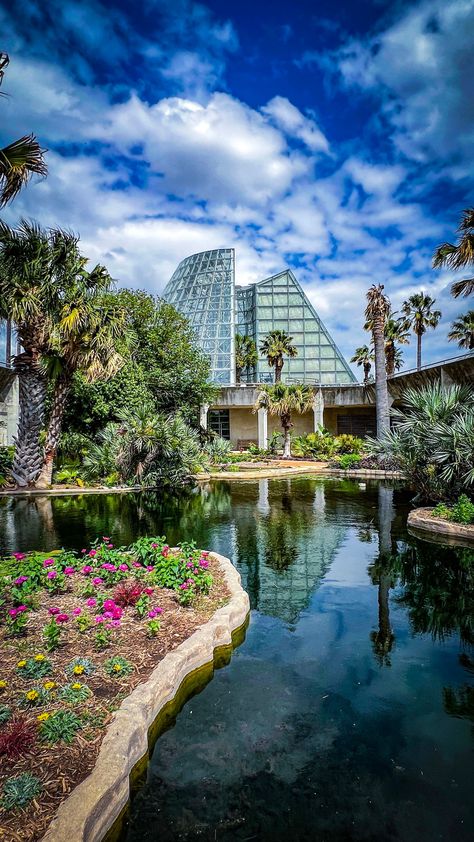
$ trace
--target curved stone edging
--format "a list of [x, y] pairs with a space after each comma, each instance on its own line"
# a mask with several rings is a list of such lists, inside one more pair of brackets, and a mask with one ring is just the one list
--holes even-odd
[[64, 842], [69, 839], [75, 842], [101, 842], [125, 810], [130, 798], [130, 776], [133, 770], [148, 753], [148, 733], [162, 710], [174, 699], [189, 674], [213, 662], [215, 653], [219, 648], [232, 646], [232, 635], [245, 624], [250, 610], [249, 597], [242, 587], [240, 574], [228, 559], [216, 553], [211, 553], [219, 562], [231, 595], [229, 602], [214, 613], [210, 620], [173, 651], [167, 654], [144, 683], [138, 685], [122, 703], [106, 733], [94, 768], [89, 776], [73, 790], [71, 794], [60, 806], [49, 828], [43, 838], [43, 842]]
[[408, 514], [408, 527], [436, 535], [445, 536], [454, 539], [462, 539], [463, 542], [467, 542], [474, 545], [474, 525], [454, 523], [438, 517], [432, 517], [433, 508], [417, 508]]

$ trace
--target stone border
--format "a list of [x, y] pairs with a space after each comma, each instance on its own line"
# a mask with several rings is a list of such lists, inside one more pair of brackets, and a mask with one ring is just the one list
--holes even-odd
[[474, 545], [474, 525], [454, 523], [438, 517], [432, 517], [433, 508], [417, 508], [409, 513], [407, 522], [409, 527], [418, 530], [436, 535], [445, 536], [452, 539], [460, 539], [468, 545]]
[[216, 553], [211, 553], [219, 562], [231, 595], [229, 602], [215, 612], [209, 621], [198, 629], [185, 641], [163, 658], [146, 681], [138, 686], [122, 703], [104, 737], [96, 764], [88, 777], [74, 789], [70, 796], [60, 805], [52, 822], [43, 838], [43, 842], [64, 842], [69, 839], [75, 842], [102, 842], [124, 814], [130, 799], [130, 777], [148, 756], [149, 746], [149, 735], [160, 714], [168, 709], [189, 676], [209, 664], [211, 672], [219, 650], [232, 648], [234, 635], [246, 624], [250, 608], [248, 595], [242, 587], [240, 574], [228, 559]]
[[88, 486], [82, 487], [76, 486], [58, 486], [44, 489], [30, 488], [4, 488], [0, 490], [0, 497], [43, 496], [66, 496], [88, 494], [111, 494], [135, 492], [145, 490], [142, 486], [132, 486], [128, 487], [122, 486], [115, 486], [111, 487], [101, 486], [94, 487]]
[[197, 474], [195, 478], [200, 482], [211, 480], [252, 480], [298, 476], [328, 476], [361, 479], [403, 479], [405, 475], [401, 471], [368, 469], [349, 469], [329, 468], [316, 462], [313, 468], [307, 464], [298, 467], [294, 466], [263, 469], [254, 471], [250, 470], [238, 472], [223, 471], [206, 474]]

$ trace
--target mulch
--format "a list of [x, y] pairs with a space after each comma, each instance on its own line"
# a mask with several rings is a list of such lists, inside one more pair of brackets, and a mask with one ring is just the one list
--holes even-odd
[[[95, 649], [91, 633], [80, 634], [72, 622], [63, 627], [61, 647], [48, 656], [41, 638], [42, 627], [51, 619], [47, 608], [58, 604], [68, 614], [78, 603], [77, 595], [70, 593], [53, 596], [45, 595], [40, 610], [31, 613], [25, 638], [9, 639], [0, 637], [2, 650], [0, 676], [8, 682], [8, 689], [0, 695], [0, 704], [15, 707], [19, 695], [51, 678], [59, 687], [74, 679], [66, 676], [65, 667], [76, 657], [90, 657], [96, 668], [95, 673], [77, 678], [93, 691], [93, 696], [80, 705], [69, 706], [64, 702], [29, 709], [19, 714], [37, 724], [38, 713], [66, 707], [87, 718], [87, 723], [70, 745], [60, 744], [48, 746], [36, 741], [29, 753], [14, 761], [0, 756], [0, 791], [6, 779], [27, 771], [40, 778], [43, 789], [39, 796], [24, 810], [5, 811], [0, 808], [0, 841], [5, 842], [37, 842], [45, 833], [59, 805], [93, 768], [107, 727], [124, 698], [138, 685], [146, 680], [163, 657], [177, 647], [210, 618], [217, 608], [225, 604], [230, 595], [217, 560], [210, 556], [209, 570], [214, 578], [209, 595], [199, 595], [192, 606], [180, 606], [173, 591], [156, 587], [152, 602], [163, 609], [160, 619], [161, 627], [156, 638], [147, 638], [145, 621], [137, 620], [133, 607], [124, 611], [120, 628], [115, 630], [112, 645], [100, 652]], [[39, 653], [45, 653], [53, 665], [53, 671], [46, 679], [23, 679], [16, 669], [17, 661]], [[133, 674], [117, 679], [108, 677], [102, 668], [105, 661], [116, 654], [127, 658], [134, 666]]]

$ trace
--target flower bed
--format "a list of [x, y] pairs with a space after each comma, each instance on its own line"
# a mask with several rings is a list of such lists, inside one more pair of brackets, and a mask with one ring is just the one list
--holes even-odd
[[204, 622], [229, 598], [217, 561], [188, 543], [171, 550], [162, 538], [141, 538], [127, 550], [114, 548], [108, 536], [78, 554], [63, 551], [47, 555], [17, 553], [0, 563], [2, 663], [0, 673], [0, 823], [7, 839], [40, 840], [59, 804], [93, 768], [105, 729], [122, 700], [151, 673], [158, 662]]

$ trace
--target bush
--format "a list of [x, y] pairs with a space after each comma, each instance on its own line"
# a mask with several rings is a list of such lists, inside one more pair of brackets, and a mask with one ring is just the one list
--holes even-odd
[[364, 448], [364, 440], [350, 434], [342, 434], [334, 437], [334, 448], [336, 453], [341, 454], [360, 454]]
[[333, 461], [336, 466], [344, 470], [347, 470], [351, 468], [358, 467], [360, 463], [361, 459], [360, 455], [353, 453], [346, 453], [335, 457]]
[[58, 710], [50, 715], [41, 722], [40, 731], [40, 737], [43, 742], [54, 744], [61, 742], [69, 744], [74, 740], [76, 733], [82, 726], [82, 720], [74, 713], [67, 710]]
[[219, 437], [216, 437], [204, 445], [203, 451], [210, 460], [212, 465], [226, 463], [230, 461], [230, 452], [232, 449], [232, 445], [230, 441]]
[[449, 506], [444, 503], [439, 503], [432, 511], [433, 516], [446, 519], [456, 523], [467, 524], [474, 524], [474, 504], [467, 495], [462, 494], [452, 506]]
[[0, 803], [3, 809], [8, 810], [16, 808], [24, 808], [40, 793], [42, 788], [40, 780], [36, 777], [27, 772], [10, 778], [5, 782], [3, 789], [3, 794]]
[[0, 735], [0, 756], [4, 756], [11, 760], [17, 760], [25, 754], [32, 750], [36, 741], [37, 731], [35, 725], [26, 719], [20, 717], [9, 720]]
[[8, 476], [12, 467], [13, 463], [14, 451], [14, 447], [10, 446], [0, 446], [0, 485], [6, 484]]

